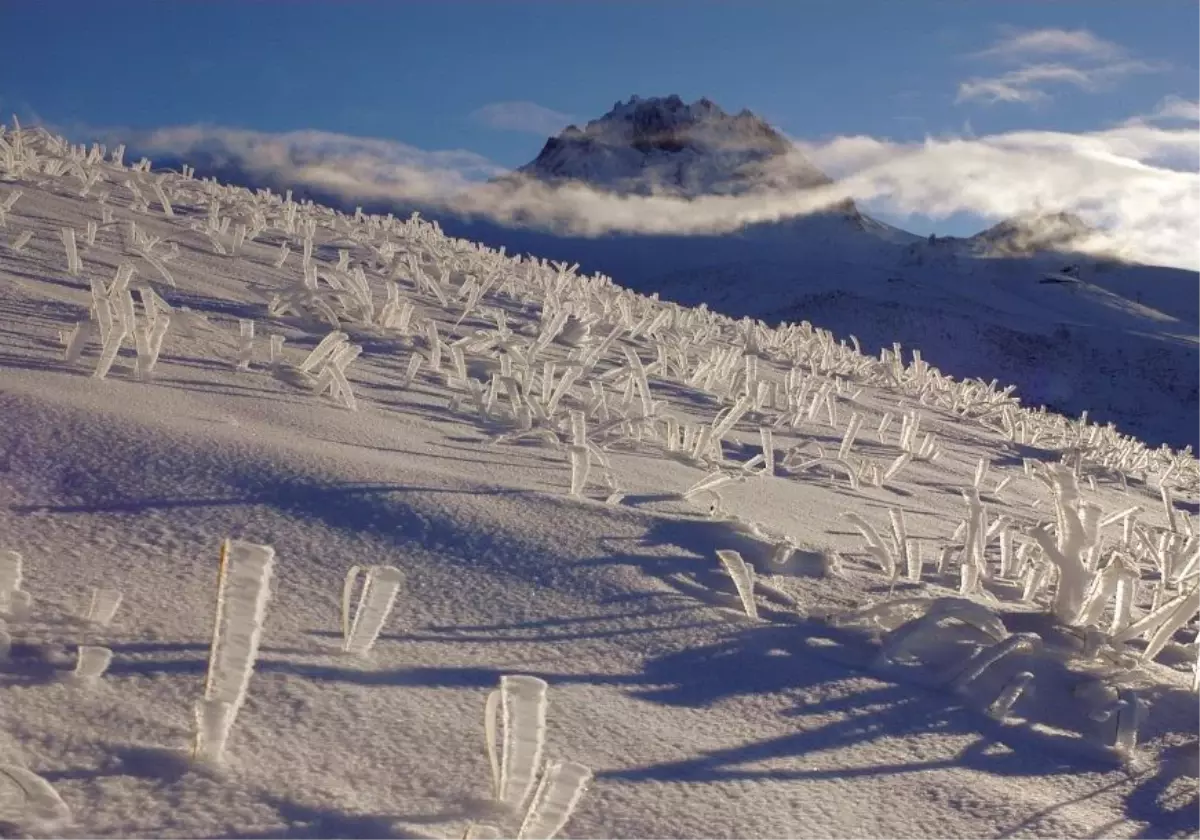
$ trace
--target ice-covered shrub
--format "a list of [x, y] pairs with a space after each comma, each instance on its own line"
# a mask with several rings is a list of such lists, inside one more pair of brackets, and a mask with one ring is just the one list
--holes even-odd
[[108, 375], [122, 346], [131, 335], [134, 339], [136, 355], [135, 375], [140, 379], [149, 379], [157, 363], [171, 320], [173, 309], [146, 284], [137, 287], [141, 305], [140, 318], [132, 295], [131, 282], [136, 272], [131, 264], [121, 263], [110, 286], [97, 279], [91, 279], [92, 303], [88, 320], [78, 323], [67, 339], [66, 360], [73, 363], [80, 361], [91, 337], [97, 332], [102, 346], [94, 374], [95, 378], [103, 379]]
[[1099, 539], [1099, 511], [1094, 505], [1081, 501], [1074, 472], [1063, 465], [1049, 465], [1045, 471], [1052, 488], [1056, 505], [1057, 518], [1055, 534], [1045, 524], [1031, 529], [1030, 535], [1041, 548], [1045, 556], [1058, 571], [1058, 582], [1052, 607], [1054, 613], [1064, 624], [1077, 625], [1080, 621], [1087, 594], [1095, 573], [1088, 554], [1096, 550]]
[[273, 374], [297, 386], [311, 389], [319, 395], [327, 392], [345, 408], [352, 411], [357, 410], [357, 405], [352, 388], [346, 376], [346, 371], [351, 363], [360, 355], [363, 349], [360, 345], [350, 344], [346, 333], [336, 330], [326, 335], [296, 368], [279, 362], [272, 369]]
[[489, 694], [485, 708], [485, 732], [487, 751], [492, 772], [492, 796], [516, 815], [525, 807], [524, 816], [514, 836], [531, 840], [548, 840], [556, 835], [567, 823], [592, 777], [591, 771], [581, 764], [553, 760], [542, 763], [545, 743], [548, 684], [544, 680], [530, 676], [505, 675], [501, 677], [500, 688]]

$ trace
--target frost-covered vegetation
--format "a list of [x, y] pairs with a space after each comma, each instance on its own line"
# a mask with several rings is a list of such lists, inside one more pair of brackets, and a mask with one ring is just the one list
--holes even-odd
[[[899, 345], [873, 356], [809, 322], [768, 326], [634, 294], [606, 277], [445, 237], [435, 222], [339, 212], [264, 191], [252, 192], [124, 161], [122, 148], [74, 147], [45, 130], [0, 132], [0, 225], [8, 234], [0, 268], [24, 297], [41, 295], [48, 284], [23, 259], [54, 273], [61, 345], [20, 372], [38, 378], [23, 395], [63, 385], [73, 406], [111, 399], [144, 403], [145, 436], [156, 433], [156, 411], [177, 412], [170, 389], [188, 388], [167, 372], [186, 363], [215, 370], [231, 406], [272, 401], [291, 416], [318, 418], [321, 433], [369, 426], [404, 438], [403, 417], [438, 417], [439, 437], [473, 441], [469, 461], [539, 456], [540, 471], [509, 478], [523, 493], [539, 487], [525, 514], [478, 502], [480, 545], [505, 576], [528, 568], [493, 543], [490, 527], [518, 531], [536, 507], [564, 526], [529, 592], [546, 594], [610, 552], [607, 527], [685, 528], [689, 564], [645, 563], [667, 569], [654, 583], [749, 637], [766, 632], [791, 654], [963, 704], [982, 735], [1077, 766], [1141, 772], [1179, 743], [1177, 696], [1185, 691], [1194, 714], [1200, 606], [1200, 531], [1195, 508], [1200, 466], [1190, 450], [1153, 449], [1109, 427], [1027, 408], [998, 381], [956, 381]], [[235, 718], [274, 732], [253, 707], [260, 643], [270, 651], [279, 607], [266, 608], [273, 588], [293, 587], [333, 646], [300, 648], [298, 674], [344, 673], [354, 689], [320, 702], [353, 706], [389, 646], [388, 622], [409, 621], [442, 573], [436, 566], [364, 555], [339, 565], [315, 543], [298, 541], [248, 519], [213, 575], [216, 542], [185, 549], [189, 564], [206, 557], [208, 601], [157, 604], [175, 617], [170, 631], [199, 639], [217, 601], [204, 689], [150, 686], [158, 714], [174, 721], [194, 708], [193, 743], [155, 743], [156, 767], [178, 761], [174, 785], [253, 786], [239, 736]], [[419, 820], [393, 801], [394, 823], [437, 824], [452, 835], [551, 837], [574, 820], [580, 835], [705, 832], [682, 818], [704, 776], [678, 778], [665, 816], [641, 816], [623, 800], [620, 729], [587, 726], [588, 709], [577, 710], [569, 728], [573, 760], [545, 759], [547, 678], [499, 651], [500, 688], [485, 701], [469, 678], [456, 686], [486, 704], [486, 745], [492, 772], [491, 805]], [[106, 681], [128, 679], [138, 661], [109, 638], [124, 588], [168, 586], [150, 579], [161, 566], [102, 565], [78, 622], [55, 626], [42, 602], [70, 594], [72, 571], [41, 546], [63, 538], [45, 516], [11, 528], [0, 564], [0, 654], [13, 666], [0, 697], [21, 691], [22, 652], [50, 642], [78, 647], [73, 692], [99, 692]], [[56, 763], [66, 750], [39, 742], [34, 720], [66, 726], [40, 705], [0, 762], [0, 810], [21, 831], [60, 831], [71, 818], [87, 834], [146, 833], [146, 825], [124, 822]], [[297, 432], [273, 426], [253, 407], [220, 444]], [[747, 833], [837, 834], [809, 815], [801, 822], [751, 822]], [[144, 600], [120, 612], [129, 652], [157, 606]], [[27, 204], [68, 198], [79, 203], [78, 218], [23, 215]], [[177, 545], [171, 510], [146, 503], [164, 544]], [[310, 818], [312, 831], [391, 831], [393, 823], [348, 827]], [[476, 608], [466, 587], [447, 593], [450, 616]], [[28, 583], [19, 552], [39, 558], [43, 576]], [[266, 493], [245, 503], [285, 508], [297, 500]], [[193, 817], [177, 833], [208, 833], [218, 821]], [[267, 739], [256, 741], [254, 767], [271, 761]], [[81, 392], [73, 370], [103, 381]], [[629, 588], [627, 578], [613, 578], [595, 591]], [[69, 448], [52, 456], [63, 464], [83, 455]], [[890, 833], [885, 815], [867, 832]], [[143, 552], [165, 551], [143, 536]]]

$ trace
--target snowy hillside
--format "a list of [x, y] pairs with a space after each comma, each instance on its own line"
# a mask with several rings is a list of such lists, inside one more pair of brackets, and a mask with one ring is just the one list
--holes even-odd
[[[807, 320], [832, 330], [839, 340], [855, 336], [873, 354], [897, 341], [923, 346], [930, 362], [959, 377], [997, 378], [1015, 384], [1023, 400], [1077, 417], [1083, 411], [1152, 442], [1200, 447], [1199, 408], [1195, 372], [1200, 365], [1200, 320], [1197, 316], [1200, 282], [1195, 272], [1049, 253], [1023, 257], [983, 257], [965, 240], [926, 241], [883, 226], [860, 214], [858, 220], [827, 213], [782, 224], [754, 226], [735, 235], [562, 237], [537, 231], [507, 228], [483, 221], [441, 220], [446, 231], [516, 253], [539, 254], [613, 276], [640, 292], [734, 316], [759, 318], [770, 324]], [[1042, 282], [1069, 265], [1078, 265], [1079, 283]]]
[[122, 149], [74, 148], [40, 130], [0, 134], [0, 834], [63, 837], [1136, 837], [1195, 836], [1197, 825], [1197, 621], [1200, 610], [1200, 461], [1098, 425], [1023, 408], [1003, 384], [949, 378], [908, 346], [866, 354], [810, 323], [769, 327], [645, 297], [562, 264], [506, 257], [417, 220], [354, 214], [123, 162]]
[[[1073, 214], [1023, 214], [970, 238], [926, 240], [870, 217], [849, 201], [823, 212], [718, 235], [565, 235], [540, 228], [533, 217], [526, 228], [498, 223], [480, 215], [465, 219], [441, 208], [417, 207], [426, 218], [436, 218], [447, 234], [518, 253], [580, 265], [580, 274], [602, 273], [639, 292], [737, 317], [817, 323], [874, 354], [898, 341], [923, 346], [928, 360], [953, 376], [1012, 382], [1025, 402], [1075, 416], [1083, 412], [1152, 443], [1200, 449], [1200, 400], [1195, 373], [1200, 364], [1200, 277], [1193, 271], [1141, 265], [1069, 252], [1093, 232]], [[619, 101], [608, 114], [550, 138], [536, 159], [488, 187], [520, 186], [538, 180], [552, 187], [581, 184], [606, 193], [684, 197], [789, 192], [829, 183], [829, 179], [763, 120], [747, 110], [732, 116], [706, 98], [687, 105], [677, 95]], [[215, 144], [192, 148], [200, 172], [254, 188], [304, 187], [236, 164], [238, 153]], [[377, 201], [347, 201], [310, 185], [303, 194], [350, 212], [358, 204], [381, 213], [412, 210]], [[1042, 282], [1073, 264], [1076, 283]]]

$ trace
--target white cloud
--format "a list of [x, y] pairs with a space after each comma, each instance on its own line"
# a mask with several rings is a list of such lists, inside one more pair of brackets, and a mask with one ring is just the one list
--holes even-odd
[[982, 58], [1015, 59], [1035, 55], [1073, 55], [1097, 60], [1116, 59], [1125, 55], [1125, 50], [1120, 45], [1100, 38], [1087, 30], [1068, 30], [1049, 28], [1036, 30], [1011, 31], [992, 46], [973, 55]]
[[[991, 47], [973, 54], [974, 58], [990, 59], [1018, 66], [995, 75], [976, 76], [959, 83], [956, 102], [1009, 103], [1041, 103], [1053, 98], [1048, 89], [1057, 86], [1067, 86], [1090, 93], [1101, 92], [1127, 76], [1163, 71], [1166, 66], [1126, 57], [1126, 51], [1117, 44], [1101, 39], [1086, 30], [1042, 29], [1008, 34]], [[1033, 63], [1027, 60], [1033, 57], [1044, 59]]]
[[[1153, 263], [1200, 268], [1195, 228], [1200, 217], [1200, 127], [1165, 127], [1140, 118], [1109, 129], [1077, 134], [1032, 130], [980, 137], [937, 137], [918, 143], [900, 143], [864, 136], [841, 137], [822, 143], [798, 143], [798, 157], [779, 166], [816, 164], [838, 180], [820, 188], [687, 200], [660, 195], [624, 197], [575, 184], [553, 187], [531, 181], [515, 186], [479, 182], [504, 170], [466, 151], [429, 152], [399, 143], [317, 132], [276, 135], [208, 127], [167, 128], [130, 142], [139, 151], [180, 154], [202, 151], [283, 183], [320, 188], [351, 202], [375, 201], [416, 202], [449, 212], [480, 215], [501, 222], [531, 224], [581, 236], [613, 233], [700, 234], [732, 231], [748, 223], [772, 221], [818, 212], [848, 198], [869, 202], [884, 212], [942, 218], [964, 212], [995, 220], [1033, 209], [1074, 211], [1106, 232], [1089, 246], [1098, 249], [1120, 248], [1131, 258]], [[780, 184], [775, 170], [763, 176]]]
[[1159, 67], [1140, 61], [1123, 61], [1092, 68], [1083, 68], [1062, 64], [1039, 64], [1025, 66], [994, 77], [972, 78], [960, 83], [956, 102], [977, 100], [989, 103], [1004, 102], [1040, 102], [1051, 98], [1043, 87], [1052, 84], [1068, 85], [1084, 91], [1096, 92], [1126, 76], [1157, 71]]
[[487, 104], [473, 111], [470, 116], [474, 120], [490, 128], [501, 130], [529, 133], [545, 136], [557, 134], [572, 121], [572, 116], [528, 101], [505, 101]]
[[162, 128], [141, 134], [107, 130], [103, 133], [125, 141], [146, 155], [167, 154], [184, 158], [201, 156], [217, 165], [235, 165], [252, 175], [269, 176], [294, 183], [354, 192], [369, 184], [382, 193], [419, 200], [437, 200], [507, 171], [480, 155], [466, 150], [429, 151], [395, 141], [308, 130], [274, 134], [215, 126], [193, 125]]
[[805, 150], [819, 166], [842, 176], [841, 184], [858, 199], [871, 200], [888, 211], [902, 214], [921, 213], [937, 218], [964, 211], [996, 220], [1038, 207], [1048, 211], [1073, 211], [1107, 231], [1095, 248], [1117, 247], [1144, 261], [1200, 268], [1196, 228], [1200, 216], [1199, 133], [1196, 129], [1167, 130], [1144, 124], [1130, 124], [1082, 134], [1042, 131], [1015, 132], [971, 139], [951, 138], [928, 139], [924, 144], [894, 144], [863, 138], [845, 138]]
[[1180, 120], [1190, 122], [1200, 122], [1200, 102], [1187, 100], [1178, 96], [1168, 96], [1160, 102], [1155, 112], [1150, 118], [1154, 120]]

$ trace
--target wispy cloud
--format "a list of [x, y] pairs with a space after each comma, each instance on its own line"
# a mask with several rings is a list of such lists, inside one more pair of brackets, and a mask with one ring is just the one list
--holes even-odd
[[[1092, 94], [1109, 88], [1122, 79], [1133, 75], [1163, 71], [1165, 66], [1129, 57], [1120, 45], [1099, 38], [1086, 30], [1043, 29], [1021, 32], [1011, 32], [987, 49], [974, 53], [972, 57], [1018, 64], [1014, 68], [992, 75], [973, 76], [959, 84], [956, 102], [1009, 103], [1038, 103], [1050, 100], [1054, 86], [1068, 86]], [[1042, 60], [1030, 63], [1034, 57]]]
[[1190, 101], [1178, 96], [1168, 96], [1161, 101], [1151, 118], [1155, 120], [1179, 120], [1191, 122], [1200, 122], [1200, 102]]
[[1131, 60], [1090, 68], [1083, 68], [1053, 63], [1029, 65], [992, 77], [975, 77], [960, 83], [956, 102], [981, 101], [986, 103], [1011, 102], [1034, 103], [1048, 100], [1052, 97], [1045, 87], [1056, 84], [1072, 86], [1083, 91], [1092, 92], [1101, 91], [1123, 77], [1136, 74], [1155, 72], [1160, 68], [1145, 62]]
[[571, 115], [559, 112], [530, 101], [504, 101], [487, 104], [477, 109], [470, 114], [471, 119], [492, 129], [536, 134], [543, 136], [557, 134], [572, 121]]
[[[1200, 127], [1159, 125], [1150, 115], [1104, 130], [1082, 133], [1027, 131], [984, 136], [944, 136], [917, 143], [898, 143], [866, 136], [847, 136], [820, 143], [798, 143], [796, 158], [779, 161], [778, 167], [817, 165], [837, 179], [832, 184], [803, 190], [767, 189], [752, 195], [681, 199], [663, 195], [631, 196], [599, 191], [578, 183], [555, 186], [526, 181], [514, 185], [480, 182], [504, 170], [468, 151], [425, 151], [400, 143], [317, 132], [276, 135], [200, 126], [165, 129], [128, 140], [139, 151], [176, 154], [203, 153], [211, 160], [226, 160], [275, 183], [320, 189], [349, 202], [416, 202], [433, 209], [588, 236], [612, 233], [705, 234], [729, 232], [750, 223], [773, 221], [820, 212], [848, 198], [869, 202], [883, 211], [943, 218], [964, 212], [994, 221], [1035, 208], [1076, 212], [1105, 231], [1088, 247], [1123, 250], [1130, 258], [1166, 265], [1200, 267], [1194, 229], [1200, 212]], [[764, 172], [764, 184], [785, 182], [778, 171]], [[1166, 111], [1184, 111], [1183, 105], [1172, 101]]]
[[1087, 30], [1068, 30], [1048, 28], [1036, 30], [1021, 31], [1011, 30], [992, 46], [973, 54], [977, 58], [1021, 59], [1031, 56], [1060, 55], [1072, 55], [1095, 60], [1114, 60], [1125, 56], [1125, 49], [1118, 44], [1098, 37]]

